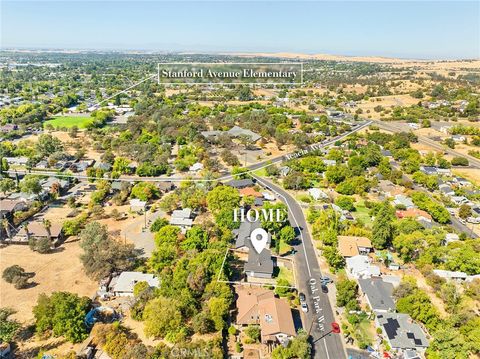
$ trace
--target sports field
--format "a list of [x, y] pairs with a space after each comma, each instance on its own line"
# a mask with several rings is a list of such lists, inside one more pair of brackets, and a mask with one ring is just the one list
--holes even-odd
[[86, 128], [86, 126], [94, 121], [93, 117], [87, 116], [58, 116], [44, 122], [44, 129], [47, 124], [51, 124], [55, 128], [59, 127], [61, 128], [65, 127], [70, 128], [76, 125], [79, 129]]

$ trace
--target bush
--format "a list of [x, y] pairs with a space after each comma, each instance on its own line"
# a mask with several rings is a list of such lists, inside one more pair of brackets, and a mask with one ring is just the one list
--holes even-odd
[[150, 232], [157, 232], [163, 227], [167, 225], [168, 225], [169, 222], [164, 218], [157, 218], [152, 224], [150, 227]]
[[19, 276], [15, 277], [12, 283], [14, 284], [15, 289], [23, 289], [27, 288], [28, 284], [28, 278], [25, 276]]
[[233, 325], [229, 327], [228, 332], [231, 335], [237, 335], [237, 330]]
[[452, 166], [468, 166], [469, 164], [469, 162], [467, 158], [463, 157], [453, 157], [451, 161]]
[[31, 250], [36, 251], [40, 253], [45, 254], [50, 252], [52, 243], [50, 239], [45, 237], [38, 239], [34, 238], [30, 238], [29, 241], [29, 246]]
[[13, 265], [9, 267], [8, 267], [3, 271], [2, 278], [8, 283], [13, 283], [15, 278], [17, 277], [26, 276], [25, 270], [21, 267], [18, 265]]
[[250, 325], [245, 329], [245, 333], [252, 341], [257, 342], [258, 342], [260, 338], [260, 327], [257, 325]]

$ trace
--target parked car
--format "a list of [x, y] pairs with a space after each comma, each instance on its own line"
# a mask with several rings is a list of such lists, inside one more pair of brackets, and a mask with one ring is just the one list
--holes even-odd
[[328, 293], [328, 287], [324, 284], [322, 284], [321, 287], [322, 292], [324, 293]]
[[326, 284], [333, 283], [332, 279], [327, 276], [323, 276], [322, 278], [321, 276], [321, 282], [322, 284]]
[[302, 311], [306, 313], [307, 311], [308, 313], [308, 306], [306, 302], [306, 297], [303, 293], [299, 293], [299, 298]]

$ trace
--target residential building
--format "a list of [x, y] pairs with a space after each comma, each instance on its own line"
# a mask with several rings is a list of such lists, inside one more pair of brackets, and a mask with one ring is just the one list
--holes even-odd
[[248, 179], [232, 180], [225, 184], [234, 188], [240, 189], [253, 186], [254, 184], [253, 180], [249, 178]]
[[28, 158], [23, 156], [19, 156], [21, 157], [3, 157], [3, 159], [5, 159], [10, 166], [26, 166], [27, 162], [28, 162]]
[[172, 212], [171, 218], [169, 222], [170, 224], [181, 228], [182, 233], [186, 233], [187, 230], [191, 229], [191, 228], [193, 224], [192, 211], [190, 208], [186, 208], [181, 210], [176, 210]]
[[442, 184], [438, 186], [441, 193], [448, 196], [454, 196], [455, 194], [455, 192], [452, 187], [448, 184]]
[[420, 326], [413, 322], [413, 321], [408, 314], [398, 313], [377, 313], [376, 318], [376, 325], [382, 329], [383, 336], [392, 349], [401, 352], [409, 350], [414, 350], [422, 352], [428, 347], [429, 343], [425, 335]]
[[272, 258], [270, 249], [264, 248], [259, 254], [254, 248], [250, 248], [248, 252], [248, 259], [244, 266], [244, 271], [248, 277], [257, 278], [272, 278], [273, 274], [274, 266], [274, 262]]
[[130, 209], [131, 211], [136, 212], [145, 211], [147, 203], [148, 202], [144, 201], [135, 198], [130, 200]]
[[329, 198], [327, 194], [320, 189], [318, 188], [311, 188], [307, 190], [309, 194], [314, 200], [328, 199]]
[[[261, 222], [259, 221], [256, 222], [242, 221], [239, 228], [232, 231], [235, 237], [235, 249], [241, 251], [245, 252], [249, 252], [251, 247], [250, 236], [253, 230], [261, 227]], [[267, 243], [267, 247], [269, 247], [271, 239], [270, 234]]]
[[406, 218], [413, 218], [419, 220], [423, 219], [422, 220], [430, 222], [432, 221], [432, 218], [430, 214], [423, 210], [421, 210], [417, 208], [409, 208], [411, 209], [403, 210], [397, 210], [395, 214], [397, 218], [401, 219]]
[[458, 271], [450, 271], [446, 270], [434, 269], [432, 272], [438, 276], [447, 280], [462, 281], [466, 280], [468, 276], [466, 273]]
[[373, 276], [380, 276], [381, 272], [380, 273], [380, 268], [371, 264], [371, 259], [367, 256], [362, 255], [358, 255], [346, 259], [346, 263], [347, 275], [352, 278], [356, 279], [365, 278], [369, 278]]
[[197, 172], [203, 169], [204, 167], [204, 165], [202, 163], [198, 162], [189, 167], [189, 171], [193, 172]]
[[117, 278], [113, 278], [110, 284], [111, 290], [115, 296], [133, 296], [133, 291], [136, 284], [140, 282], [147, 282], [150, 287], [160, 287], [159, 279], [155, 275], [146, 273], [125, 271], [121, 273]]
[[29, 206], [29, 202], [23, 199], [19, 198], [20, 199], [1, 199], [0, 202], [0, 219], [7, 218], [8, 220], [12, 220], [13, 218], [14, 213], [18, 211], [23, 211], [27, 210]]
[[62, 237], [62, 225], [56, 222], [52, 222], [48, 228], [47, 227], [44, 222], [37, 221], [33, 221], [26, 224], [26, 226], [22, 226], [14, 237], [12, 241], [28, 242], [30, 238], [40, 239], [43, 238], [49, 238], [54, 242], [59, 241]]
[[383, 281], [382, 278], [372, 277], [373, 278], [358, 279], [358, 283], [361, 291], [363, 293], [366, 300], [368, 304], [371, 309], [377, 312], [391, 312], [395, 311], [395, 304], [392, 298], [392, 295], [394, 286], [391, 284]]
[[296, 336], [296, 333], [291, 310], [287, 302], [281, 298], [276, 298], [273, 292], [269, 290], [261, 288], [253, 288], [237, 286], [236, 291], [238, 296], [237, 303], [237, 316], [236, 321], [237, 325], [245, 326], [255, 324], [260, 326], [261, 336], [261, 342], [265, 344], [287, 344], [289, 340]]
[[371, 242], [368, 238], [364, 237], [348, 236], [338, 236], [338, 250], [341, 255], [346, 258], [353, 257], [359, 255], [368, 255], [373, 249]]
[[414, 208], [415, 206], [412, 200], [407, 196], [400, 194], [396, 194], [395, 197], [394, 202], [393, 200], [394, 205], [399, 206], [403, 206], [407, 209]]
[[240, 195], [243, 196], [249, 196], [257, 198], [263, 198], [263, 195], [252, 187], [247, 187], [239, 190]]
[[444, 245], [448, 245], [448, 244], [459, 240], [459, 235], [455, 233], [448, 233], [445, 235], [444, 244]]

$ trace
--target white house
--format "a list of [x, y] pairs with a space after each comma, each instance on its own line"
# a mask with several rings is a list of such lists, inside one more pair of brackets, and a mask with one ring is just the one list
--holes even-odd
[[130, 202], [130, 210], [134, 212], [144, 211], [146, 207], [147, 202], [146, 201], [142, 201], [138, 199], [131, 199]]
[[122, 272], [116, 279], [115, 283], [112, 286], [112, 290], [115, 296], [133, 296], [134, 287], [137, 283], [142, 282], [147, 282], [150, 287], [159, 287], [159, 280], [152, 274], [137, 272]]
[[205, 166], [201, 163], [198, 162], [189, 167], [189, 171], [193, 172], [197, 172], [203, 169], [204, 167]]
[[182, 233], [186, 233], [187, 230], [191, 229], [191, 228], [193, 224], [192, 214], [192, 210], [189, 208], [185, 208], [185, 209], [173, 211], [169, 223], [176, 226], [180, 227]]
[[371, 259], [367, 256], [362, 255], [358, 255], [346, 259], [346, 263], [347, 275], [355, 279], [364, 278], [370, 278], [373, 276], [380, 276], [380, 268], [371, 264]]
[[321, 190], [317, 188], [312, 188], [308, 189], [308, 191], [309, 195], [315, 200], [326, 199], [328, 199], [328, 195]]
[[448, 280], [462, 281], [467, 279], [468, 275], [466, 273], [458, 271], [451, 271], [445, 270], [435, 269], [434, 268], [433, 273], [440, 277], [445, 279]]

